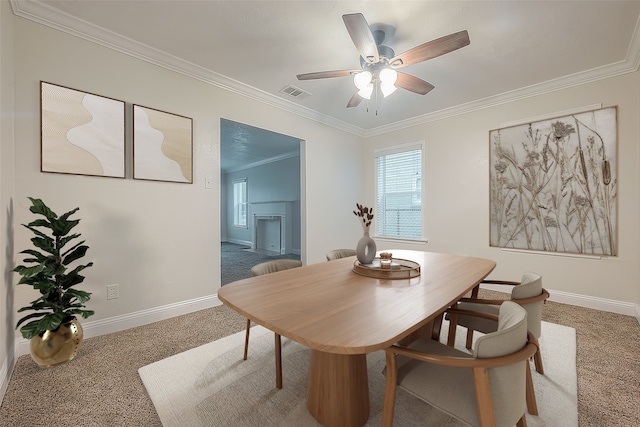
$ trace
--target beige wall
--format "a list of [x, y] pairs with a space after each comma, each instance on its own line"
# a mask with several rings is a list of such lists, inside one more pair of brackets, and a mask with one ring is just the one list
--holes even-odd
[[[321, 262], [329, 249], [357, 240], [359, 229], [351, 217], [352, 204], [362, 192], [362, 179], [359, 174], [362, 138], [343, 132], [256, 101], [21, 18], [15, 18], [16, 148], [15, 224], [31, 221], [27, 196], [43, 198], [59, 215], [79, 205], [80, 231], [90, 247], [86, 261], [94, 260], [95, 266], [85, 271], [87, 278], [82, 288], [94, 293], [88, 306], [97, 313], [85, 322], [102, 322], [170, 304], [214, 296], [220, 284], [220, 217], [219, 122], [221, 117], [304, 139], [302, 162], [305, 175], [302, 194], [306, 196], [306, 209], [301, 213], [306, 219], [302, 245], [303, 258], [310, 262]], [[39, 86], [41, 80], [193, 118], [194, 150], [194, 185], [46, 173], [40, 173]], [[16, 287], [15, 308], [28, 303], [35, 295], [30, 288]], [[28, 231], [16, 226], [16, 252], [30, 245]], [[119, 300], [106, 300], [106, 285], [119, 284]], [[205, 177], [214, 177], [214, 190], [205, 189]]]
[[[432, 251], [458, 253], [494, 259], [498, 265], [491, 277], [517, 281], [525, 269], [542, 273], [545, 288], [557, 291], [555, 297], [568, 293], [577, 295], [567, 296], [580, 306], [592, 299], [606, 299], [613, 306], [620, 302], [624, 312], [640, 302], [639, 258], [640, 226], [638, 165], [640, 97], [640, 73], [636, 72], [618, 77], [513, 102], [373, 137], [367, 139], [366, 176], [373, 176], [373, 150], [384, 146], [421, 140], [426, 140], [426, 169], [423, 181], [426, 186], [426, 234], [430, 243], [419, 247]], [[489, 145], [488, 132], [504, 123], [546, 115], [555, 116], [559, 112], [595, 104], [606, 106], [618, 106], [618, 173], [619, 191], [618, 220], [619, 256], [600, 260], [581, 258], [509, 252], [489, 247], [488, 164]], [[373, 200], [373, 180], [367, 179], [367, 195]]]

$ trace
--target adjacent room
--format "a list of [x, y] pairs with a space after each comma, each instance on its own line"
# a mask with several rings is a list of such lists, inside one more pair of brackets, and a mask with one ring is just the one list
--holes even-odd
[[221, 286], [250, 276], [251, 267], [263, 262], [278, 259], [300, 259], [301, 241], [300, 192], [302, 178], [300, 174], [300, 140], [295, 138], [227, 120], [221, 119], [220, 127], [221, 201]]
[[496, 425], [586, 427], [639, 425], [640, 244], [640, 2], [635, 0], [569, 1], [220, 1], [0, 0], [0, 239], [4, 251], [0, 297], [0, 425], [26, 427], [59, 425], [184, 427], [215, 426], [492, 426]]

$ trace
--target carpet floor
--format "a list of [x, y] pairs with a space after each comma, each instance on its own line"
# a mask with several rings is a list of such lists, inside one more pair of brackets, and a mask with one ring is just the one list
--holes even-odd
[[[284, 427], [318, 427], [319, 423], [308, 412], [305, 399], [308, 379], [309, 349], [285, 338], [283, 345], [283, 387], [280, 391], [274, 387], [275, 370], [272, 332], [257, 325], [252, 331], [247, 362], [241, 360], [244, 344], [243, 331], [143, 367], [138, 371], [159, 415], [164, 427], [248, 427], [261, 426]], [[576, 364], [575, 329], [564, 326], [543, 322], [541, 344], [546, 375], [532, 374], [539, 411], [539, 416], [527, 415], [527, 426], [532, 427], [577, 427]], [[437, 410], [399, 388], [396, 396], [394, 425], [403, 427], [445, 425], [449, 427], [465, 427], [462, 423]], [[377, 351], [367, 355], [370, 413], [366, 427], [381, 426], [385, 384], [385, 351]], [[456, 348], [464, 348], [466, 329], [459, 327], [456, 339]], [[444, 323], [441, 341], [445, 343], [448, 322]]]
[[[161, 422], [138, 374], [141, 367], [243, 330], [245, 326], [245, 318], [223, 305], [116, 333], [86, 339], [75, 359], [71, 362], [48, 369], [39, 368], [28, 355], [18, 358], [0, 409], [0, 426], [23, 427], [77, 426], [90, 427], [161, 427]], [[543, 306], [543, 321], [574, 327], [577, 335], [578, 416], [579, 427], [634, 427], [640, 425], [640, 353], [637, 346], [640, 341], [640, 326], [634, 317], [549, 302]]]

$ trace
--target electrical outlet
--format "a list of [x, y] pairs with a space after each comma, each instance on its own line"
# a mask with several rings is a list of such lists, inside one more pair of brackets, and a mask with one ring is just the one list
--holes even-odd
[[119, 291], [118, 284], [114, 284], [112, 285], [108, 285], [107, 288], [107, 298], [108, 300], [113, 299], [117, 299], [119, 296]]

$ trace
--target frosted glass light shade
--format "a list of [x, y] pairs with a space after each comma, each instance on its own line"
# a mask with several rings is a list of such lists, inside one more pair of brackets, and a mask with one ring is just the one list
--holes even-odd
[[397, 72], [393, 69], [389, 68], [385, 68], [380, 71], [379, 76], [381, 83], [393, 86], [395, 83], [397, 79]]
[[370, 99], [374, 88], [373, 83], [369, 83], [365, 88], [359, 90], [358, 95], [359, 93], [359, 96], [365, 99]]
[[354, 76], [354, 83], [357, 88], [361, 90], [364, 90], [371, 82], [373, 76], [372, 76], [371, 72], [367, 71], [364, 71], [359, 73]]
[[384, 97], [386, 97], [396, 91], [397, 87], [396, 86], [392, 84], [388, 84], [384, 82], [381, 82], [380, 88], [382, 93]]

